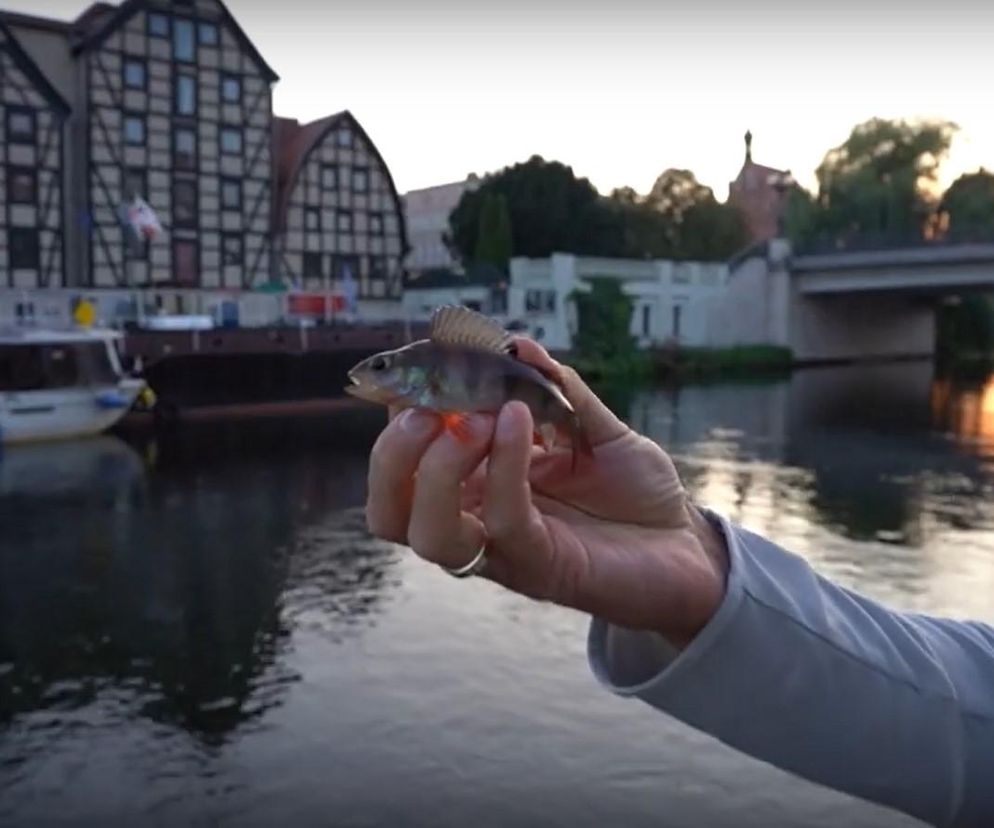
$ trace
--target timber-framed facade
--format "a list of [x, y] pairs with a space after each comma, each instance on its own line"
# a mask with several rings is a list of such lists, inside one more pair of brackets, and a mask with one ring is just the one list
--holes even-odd
[[64, 282], [64, 133], [69, 107], [21, 45], [12, 30], [0, 20], [0, 127], [3, 137], [0, 147], [0, 191], [3, 197], [0, 213], [0, 287], [15, 288], [61, 287]]
[[[86, 283], [93, 287], [248, 288], [268, 281], [271, 275], [272, 145], [271, 86], [277, 79], [220, 0], [175, 0], [171, 4], [149, 0], [128, 0], [118, 7], [97, 7], [75, 49], [85, 81], [87, 181], [86, 196], [90, 224]], [[121, 224], [121, 209], [135, 194], [143, 197], [155, 211], [166, 233], [150, 242], [137, 242]]]
[[377, 300], [399, 301], [403, 288], [403, 260], [407, 247], [404, 211], [390, 172], [378, 150], [355, 118], [347, 111], [304, 125], [288, 119], [277, 119], [276, 131], [278, 190], [276, 225], [281, 277], [290, 283], [309, 290], [354, 292], [356, 299], [366, 305]]

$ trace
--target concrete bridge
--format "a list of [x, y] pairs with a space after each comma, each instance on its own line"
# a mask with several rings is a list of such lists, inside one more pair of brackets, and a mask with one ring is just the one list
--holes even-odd
[[750, 251], [731, 264], [728, 291], [712, 308], [708, 325], [716, 342], [725, 345], [764, 342], [789, 346], [798, 360], [807, 362], [930, 356], [935, 352], [936, 309], [943, 300], [970, 292], [994, 292], [994, 243], [926, 246], [900, 249], [793, 255], [788, 241], [777, 238]]

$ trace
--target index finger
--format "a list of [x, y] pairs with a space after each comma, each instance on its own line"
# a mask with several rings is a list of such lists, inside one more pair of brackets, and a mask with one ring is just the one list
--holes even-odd
[[514, 337], [513, 342], [517, 349], [517, 358], [533, 366], [558, 383], [575, 410], [591, 444], [595, 447], [621, 436], [629, 431], [628, 427], [611, 412], [583, 380], [574, 368], [555, 361], [542, 346], [527, 337]]

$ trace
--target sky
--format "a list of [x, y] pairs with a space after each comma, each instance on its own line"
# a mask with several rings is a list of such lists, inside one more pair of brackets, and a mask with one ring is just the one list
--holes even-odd
[[[855, 124], [872, 117], [948, 119], [961, 127], [939, 178], [943, 185], [965, 171], [994, 167], [994, 3], [959, 0], [924, 5], [920, 0], [790, 0], [684, 0], [586, 0], [228, 0], [227, 6], [281, 80], [274, 89], [274, 112], [306, 121], [349, 108], [384, 155], [400, 192], [484, 174], [537, 154], [567, 163], [604, 193], [626, 184], [643, 193], [667, 167], [689, 168], [722, 199], [743, 161], [743, 132], [752, 130], [754, 160], [788, 170], [805, 186], [814, 187], [814, 171], [827, 150], [841, 143]], [[88, 4], [82, 0], [0, 0], [4, 8], [61, 18], [73, 18]]]

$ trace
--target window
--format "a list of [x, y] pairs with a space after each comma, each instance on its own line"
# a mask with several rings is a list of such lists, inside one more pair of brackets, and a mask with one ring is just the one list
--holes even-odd
[[197, 281], [198, 270], [197, 263], [197, 243], [190, 240], [175, 240], [172, 247], [174, 276], [176, 282], [185, 285], [195, 285]]
[[357, 167], [353, 169], [352, 179], [353, 191], [359, 193], [365, 193], [368, 189], [368, 169]]
[[376, 279], [384, 279], [387, 275], [387, 265], [385, 256], [372, 256], [370, 259], [370, 277]]
[[173, 135], [173, 164], [176, 169], [186, 171], [196, 171], [196, 131], [191, 127], [175, 127]]
[[37, 186], [36, 169], [29, 167], [11, 167], [7, 169], [7, 198], [10, 204], [35, 204], [37, 197]]
[[34, 144], [36, 132], [35, 112], [28, 108], [24, 107], [8, 106], [6, 113], [6, 136], [8, 143], [22, 143]]
[[239, 179], [223, 178], [221, 182], [221, 204], [223, 209], [241, 210], [242, 205], [242, 184]]
[[193, 62], [195, 53], [194, 34], [194, 25], [192, 20], [176, 18], [173, 25], [173, 56], [175, 60], [185, 62]]
[[196, 110], [196, 81], [194, 77], [186, 75], [177, 75], [175, 81], [175, 114], [191, 116], [195, 114]]
[[169, 22], [167, 17], [160, 13], [149, 13], [147, 19], [147, 31], [150, 36], [165, 38], [169, 36]]
[[225, 127], [220, 131], [221, 151], [225, 154], [240, 154], [242, 151], [242, 135], [240, 129], [229, 127]]
[[383, 231], [383, 216], [379, 213], [371, 213], [369, 216], [369, 230], [372, 235], [382, 235]]
[[174, 226], [191, 228], [196, 226], [197, 208], [197, 196], [196, 181], [178, 180], [173, 183], [172, 197], [173, 201], [172, 208], [172, 217]]
[[123, 65], [123, 78], [125, 87], [133, 89], [145, 90], [146, 86], [146, 66], [144, 61], [138, 58], [125, 58]]
[[331, 164], [323, 164], [321, 170], [321, 181], [323, 189], [336, 189], [338, 185], [337, 180], [337, 168]]
[[198, 29], [199, 41], [200, 45], [207, 46], [213, 46], [218, 44], [218, 29], [215, 23], [208, 22], [201, 22]]
[[642, 333], [643, 337], [649, 337], [651, 333], [651, 306], [647, 304], [642, 306]]
[[340, 232], [352, 232], [352, 212], [345, 210], [337, 210], [337, 230]]
[[319, 208], [309, 207], [305, 209], [305, 229], [309, 231], [320, 231], [321, 227]]
[[123, 192], [124, 200], [131, 201], [136, 197], [146, 195], [146, 179], [145, 170], [141, 168], [128, 168], [125, 173]]
[[556, 302], [556, 294], [555, 290], [550, 290], [528, 289], [525, 294], [525, 308], [527, 312], [536, 313], [551, 313], [555, 312]]
[[243, 236], [239, 233], [226, 232], [222, 234], [222, 265], [242, 265], [244, 258], [244, 251]]
[[26, 228], [14, 227], [8, 229], [8, 253], [10, 269], [27, 268], [39, 268], [39, 236], [37, 228]]
[[677, 338], [679, 338], [680, 334], [682, 310], [682, 306], [678, 305], [674, 305], [672, 309], [672, 335]]
[[124, 136], [126, 144], [141, 146], [145, 145], [145, 123], [144, 116], [135, 114], [127, 114], [124, 119]]
[[240, 78], [230, 75], [223, 75], [221, 83], [221, 96], [223, 101], [227, 103], [240, 103], [241, 99], [241, 82]]
[[341, 128], [337, 134], [337, 142], [339, 147], [352, 147], [352, 134], [350, 130], [346, 128]]
[[315, 279], [319, 280], [323, 278], [322, 265], [322, 257], [320, 253], [312, 252], [305, 252], [303, 255], [303, 275], [305, 279]]

